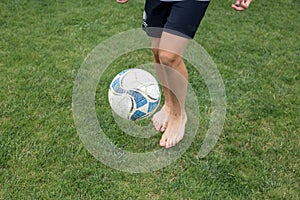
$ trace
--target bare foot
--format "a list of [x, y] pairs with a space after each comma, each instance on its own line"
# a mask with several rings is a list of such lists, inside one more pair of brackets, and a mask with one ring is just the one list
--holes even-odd
[[152, 119], [153, 124], [156, 130], [159, 131], [163, 132], [165, 131], [167, 127], [170, 114], [169, 109], [164, 105], [161, 110], [154, 114], [153, 118]]
[[177, 116], [171, 115], [168, 122], [168, 125], [160, 141], [160, 146], [167, 148], [173, 147], [174, 146], [182, 140], [184, 135], [185, 129], [185, 125], [187, 121], [187, 117], [185, 112], [182, 116]]

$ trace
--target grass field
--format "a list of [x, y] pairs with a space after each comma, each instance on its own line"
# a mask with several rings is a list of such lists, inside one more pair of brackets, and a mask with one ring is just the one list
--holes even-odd
[[[217, 65], [224, 82], [227, 96], [227, 115], [222, 135], [212, 152], [203, 161], [197, 158], [209, 121], [209, 94], [202, 79], [190, 69], [190, 82], [195, 87], [200, 103], [201, 120], [196, 138], [185, 154], [170, 166], [151, 173], [133, 174], [117, 171], [104, 165], [93, 157], [83, 145], [77, 134], [72, 115], [72, 99], [73, 85], [77, 72], [87, 55], [102, 41], [117, 33], [141, 26], [144, 0], [134, 0], [123, 6], [118, 5], [112, 0], [42, 0], [0, 0], [0, 7], [0, 199], [171, 199], [300, 199], [300, 101], [299, 97], [300, 91], [300, 4], [298, 0], [275, 1], [254, 1], [249, 10], [242, 13], [235, 12], [229, 7], [233, 1], [212, 1], [195, 39], [199, 43], [206, 49]], [[143, 147], [144, 140], [135, 139], [122, 135], [118, 130], [111, 133], [112, 140], [119, 144], [138, 151]], [[151, 53], [146, 51], [131, 59], [117, 60], [114, 64], [124, 68], [140, 63], [140, 59], [151, 60]], [[99, 86], [98, 97], [106, 101], [107, 90]], [[153, 148], [157, 148], [159, 137], [150, 139]], [[97, 109], [99, 113], [110, 113], [109, 107]], [[104, 128], [109, 128], [110, 124], [100, 120]]]

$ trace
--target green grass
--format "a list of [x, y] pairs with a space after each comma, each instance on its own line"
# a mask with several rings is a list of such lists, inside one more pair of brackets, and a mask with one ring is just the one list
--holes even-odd
[[[196, 139], [184, 155], [173, 164], [156, 172], [141, 174], [131, 174], [117, 171], [109, 168], [93, 158], [82, 144], [77, 134], [72, 115], [72, 95], [73, 85], [78, 69], [90, 51], [102, 41], [117, 33], [131, 29], [140, 27], [143, 8], [143, 0], [132, 0], [126, 5], [120, 6], [109, 0], [64, 1], [60, 0], [1, 0], [0, 5], [0, 176], [0, 199], [244, 199], [300, 199], [300, 175], [300, 155], [299, 151], [300, 93], [299, 75], [300, 69], [300, 5], [298, 1], [254, 1], [249, 10], [240, 14], [231, 10], [231, 1], [212, 1], [195, 39], [199, 43], [205, 48], [215, 61], [224, 81], [227, 97], [227, 112], [225, 125], [221, 137], [212, 152], [203, 160], [198, 160], [197, 155], [202, 143], [208, 125], [210, 101], [207, 89], [200, 76], [189, 65], [190, 83], [195, 86], [200, 104], [199, 108], [202, 117]], [[115, 130], [110, 137], [117, 143], [142, 152], [145, 140], [134, 140], [135, 144], [126, 136]], [[115, 64], [124, 67], [139, 64], [152, 57], [145, 51], [143, 56], [117, 60]], [[98, 97], [106, 98], [107, 91], [99, 88]], [[148, 142], [154, 147], [160, 137], [154, 137]], [[98, 112], [109, 112], [109, 108], [98, 108]], [[109, 127], [104, 121], [102, 126]]]

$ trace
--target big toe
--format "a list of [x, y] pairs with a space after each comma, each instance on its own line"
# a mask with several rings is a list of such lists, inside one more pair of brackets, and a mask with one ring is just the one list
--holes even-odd
[[166, 140], [167, 142], [166, 138], [162, 137], [164, 138], [161, 138], [160, 142], [160, 146], [163, 147], [167, 146], [166, 145]]

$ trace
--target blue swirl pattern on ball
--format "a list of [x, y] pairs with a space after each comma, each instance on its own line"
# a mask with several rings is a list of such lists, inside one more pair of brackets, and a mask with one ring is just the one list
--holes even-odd
[[148, 113], [149, 111], [149, 113], [154, 111], [154, 109], [155, 111], [158, 106], [160, 101], [158, 100], [153, 101], [155, 102], [149, 102]]
[[128, 89], [127, 94], [134, 98], [135, 105], [137, 105], [134, 107], [139, 108], [143, 106], [143, 105], [147, 104], [148, 101], [147, 100], [144, 95], [139, 92], [140, 91], [129, 90]]
[[160, 99], [160, 92], [158, 84], [154, 77], [150, 73], [140, 69], [128, 69], [121, 72], [115, 77], [110, 85], [109, 96], [109, 101], [111, 106], [116, 113], [120, 116], [134, 121], [140, 119], [150, 116], [156, 110], [159, 105]]
[[115, 93], [120, 94], [126, 93], [126, 90], [123, 89], [120, 84], [120, 77], [118, 78], [112, 82], [111, 87]]

